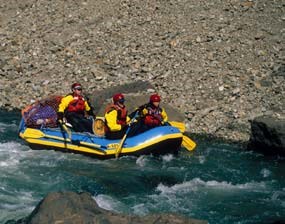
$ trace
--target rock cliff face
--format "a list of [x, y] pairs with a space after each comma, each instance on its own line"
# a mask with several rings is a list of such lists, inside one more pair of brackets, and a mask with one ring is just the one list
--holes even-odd
[[204, 133], [236, 140], [248, 140], [250, 127], [248, 120], [260, 115], [284, 116], [285, 74], [284, 46], [285, 0], [233, 0], [229, 1], [217, 0], [208, 1], [184, 0], [108, 0], [56, 0], [52, 1], [40, 0], [10, 0], [0, 3], [0, 108], [13, 109], [20, 109], [34, 100], [53, 94], [65, 94], [69, 91], [71, 83], [77, 81], [82, 83], [86, 92], [92, 95], [95, 92], [133, 81], [149, 80], [153, 87], [144, 91], [159, 91], [165, 103], [169, 103], [183, 113], [191, 132]]

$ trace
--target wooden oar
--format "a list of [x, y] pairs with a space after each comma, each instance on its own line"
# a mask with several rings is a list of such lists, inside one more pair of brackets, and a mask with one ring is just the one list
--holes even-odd
[[135, 115], [131, 120], [129, 124], [125, 134], [122, 139], [118, 147], [117, 148], [115, 156], [117, 160], [117, 157], [118, 159], [120, 153], [121, 153], [123, 146], [124, 143], [129, 131], [130, 131], [131, 127], [131, 126], [136, 119], [137, 116], [139, 112], [137, 111]]
[[[24, 131], [23, 135], [24, 133], [25, 138], [32, 138], [36, 139], [44, 137], [47, 138], [58, 140], [65, 142], [69, 142], [73, 144], [73, 141], [69, 138], [64, 138], [56, 136], [50, 135], [45, 134], [45, 133], [40, 130], [36, 129], [28, 128]], [[103, 147], [102, 146], [97, 144], [84, 142], [78, 141], [76, 141], [76, 144], [88, 147], [90, 147], [95, 150], [97, 150], [102, 153], [106, 154], [106, 153], [103, 149], [99, 149]]]
[[[184, 147], [189, 151], [191, 151], [195, 149], [196, 145], [196, 143], [187, 136], [185, 135], [183, 135], [183, 139], [182, 143], [183, 147]], [[186, 129], [185, 124], [181, 122], [172, 121], [168, 123], [172, 124], [170, 125], [179, 129], [181, 133], [184, 133]]]

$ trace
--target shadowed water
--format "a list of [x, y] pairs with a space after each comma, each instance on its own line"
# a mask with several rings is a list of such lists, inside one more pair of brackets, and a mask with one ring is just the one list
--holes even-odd
[[184, 150], [176, 157], [169, 155], [160, 157], [142, 156], [138, 158], [132, 157], [124, 157], [117, 160], [110, 160], [102, 161], [84, 156], [45, 150], [31, 150], [22, 140], [17, 137], [17, 132], [20, 115], [15, 113], [0, 112], [0, 223], [4, 223], [8, 220], [17, 220], [30, 214], [37, 204], [48, 192], [69, 190], [78, 192], [85, 191], [90, 192], [100, 207], [117, 212], [142, 215], [165, 212], [172, 212], [194, 218], [207, 220], [211, 223], [272, 223], [278, 220], [285, 220], [285, 160], [280, 158], [268, 158], [256, 153], [242, 150], [237, 146], [231, 145], [198, 142], [198, 146], [195, 152], [191, 153]]

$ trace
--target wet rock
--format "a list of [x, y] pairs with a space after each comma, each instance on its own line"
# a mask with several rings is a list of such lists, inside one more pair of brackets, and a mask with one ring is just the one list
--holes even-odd
[[248, 150], [253, 150], [261, 152], [267, 155], [278, 155], [285, 156], [285, 118], [281, 119], [274, 118], [269, 116], [261, 116], [251, 120], [251, 134], [248, 146]]
[[36, 207], [33, 211], [30, 216], [25, 219], [20, 220], [16, 223], [35, 224], [66, 223], [73, 224], [84, 223], [113, 224], [129, 224], [133, 223], [142, 224], [154, 223], [167, 224], [169, 223], [174, 224], [205, 224], [208, 222], [184, 217], [173, 214], [168, 214], [150, 215], [143, 217], [120, 214], [105, 210], [99, 207], [95, 201], [89, 193], [62, 192], [54, 192], [48, 194]]

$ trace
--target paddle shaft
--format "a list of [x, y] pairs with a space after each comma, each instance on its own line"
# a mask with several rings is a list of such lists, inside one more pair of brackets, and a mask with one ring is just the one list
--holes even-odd
[[138, 114], [138, 110], [135, 115], [130, 122], [125, 134], [122, 139], [116, 151], [116, 155], [115, 153], [116, 160], [118, 158], [120, 153], [121, 153], [123, 146], [123, 145], [130, 130], [132, 124], [136, 118]]
[[62, 128], [68, 135], [71, 140], [72, 136], [71, 132], [65, 124], [60, 120], [59, 119], [59, 123]]
[[[73, 144], [73, 145], [79, 145], [92, 148], [94, 150], [96, 150], [104, 154], [106, 154], [106, 153], [103, 148], [101, 150], [102, 146], [97, 144], [78, 141], [76, 140], [74, 141], [69, 138], [64, 138], [56, 136], [50, 135], [48, 135], [39, 130], [35, 129], [33, 129], [27, 128], [24, 133], [24, 136], [27, 138], [32, 138], [36, 139], [44, 137], [44, 138], [48, 138], [66, 142]], [[76, 141], [76, 144], [75, 143]]]

